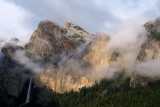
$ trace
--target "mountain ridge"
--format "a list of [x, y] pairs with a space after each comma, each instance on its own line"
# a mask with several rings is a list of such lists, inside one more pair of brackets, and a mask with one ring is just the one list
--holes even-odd
[[[102, 33], [98, 33], [94, 35], [89, 33], [79, 26], [71, 23], [72, 22], [66, 22], [64, 27], [57, 24], [48, 20], [46, 20], [39, 23], [37, 30], [35, 30], [31, 37], [30, 41], [23, 47], [15, 45], [7, 45], [0, 50], [5, 54], [2, 60], [3, 63], [0, 68], [2, 76], [0, 76], [2, 87], [0, 90], [2, 92], [4, 91], [8, 94], [5, 96], [13, 96], [12, 101], [7, 106], [12, 106], [19, 105], [26, 100], [23, 98], [24, 101], [19, 101], [15, 102], [13, 101], [22, 97], [23, 93], [25, 93], [27, 88], [24, 84], [28, 82], [30, 77], [33, 76], [31, 88], [31, 92], [37, 90], [37, 96], [38, 102], [43, 102], [48, 103], [51, 99], [49, 94], [53, 91], [60, 93], [70, 92], [71, 90], [76, 91], [84, 87], [90, 87], [101, 80], [107, 76], [107, 72], [102, 72], [102, 70], [108, 67], [112, 67], [116, 66], [118, 60], [121, 61], [122, 57], [120, 52], [116, 51], [110, 53], [104, 48], [108, 45], [111, 38]], [[136, 59], [139, 62], [143, 62], [159, 58], [160, 56], [160, 44], [157, 37], [160, 33], [156, 33], [156, 37], [152, 32], [152, 27], [145, 27], [150, 30], [148, 30], [148, 39], [144, 42], [138, 55]], [[147, 86], [147, 83], [151, 81], [156, 81], [148, 78], [143, 78], [136, 72], [134, 72], [131, 76], [130, 86], [135, 87], [138, 85]], [[0, 97], [4, 99], [0, 102], [5, 102], [8, 100], [3, 97], [5, 94], [4, 92]], [[122, 71], [125, 69], [121, 66], [118, 71]], [[38, 97], [38, 96], [45, 96], [46, 99]], [[151, 26], [149, 22], [144, 26]], [[48, 96], [44, 95], [48, 92]], [[155, 22], [157, 23], [158, 18]]]

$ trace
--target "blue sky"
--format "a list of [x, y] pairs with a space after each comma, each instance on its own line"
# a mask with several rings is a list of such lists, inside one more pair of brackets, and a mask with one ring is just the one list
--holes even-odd
[[21, 40], [26, 42], [29, 40], [32, 33], [37, 27], [39, 22], [42, 20], [48, 19], [57, 23], [61, 25], [64, 25], [65, 21], [70, 21], [81, 26], [85, 29], [91, 33], [93, 33], [101, 31], [114, 31], [117, 27], [119, 25], [127, 20], [133, 19], [138, 21], [142, 24], [146, 22], [154, 19], [159, 16], [160, 10], [160, 2], [157, 0], [0, 0], [0, 15], [1, 13], [0, 22], [1, 23], [0, 30], [0, 39], [4, 39], [12, 37], [17, 37]]

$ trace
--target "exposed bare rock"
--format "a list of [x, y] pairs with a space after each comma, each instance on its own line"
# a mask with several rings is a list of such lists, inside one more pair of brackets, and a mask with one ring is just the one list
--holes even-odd
[[[11, 77], [4, 76], [4, 78], [11, 78], [9, 79], [5, 79], [7, 80], [2, 82], [5, 83], [5, 87], [10, 87], [7, 89], [8, 93], [14, 96], [18, 96], [17, 90], [21, 90], [23, 85], [26, 81], [28, 77], [25, 70], [23, 65], [19, 65], [17, 61], [12, 58], [17, 50], [21, 50], [25, 51], [26, 55], [26, 58], [27, 57], [33, 61], [35, 56], [37, 55], [41, 57], [41, 58], [52, 57], [52, 64], [56, 65], [53, 63], [56, 58], [55, 63], [58, 63], [59, 59], [56, 59], [63, 53], [67, 53], [71, 55], [74, 50], [79, 46], [86, 42], [87, 37], [88, 38], [92, 38], [93, 36], [84, 30], [80, 27], [74, 24], [70, 23], [70, 25], [65, 28], [55, 23], [48, 20], [44, 21], [43, 21], [39, 24], [37, 29], [33, 34], [28, 44], [26, 44], [25, 48], [14, 45], [9, 45], [5, 47], [2, 48], [2, 52], [10, 59], [12, 60], [8, 62], [12, 64], [12, 68], [8, 69], [4, 69], [8, 71], [13, 68], [17, 65], [21, 68], [17, 67], [21, 70], [21, 72], [17, 72], [17, 76], [15, 75], [13, 75], [13, 77], [11, 72]], [[34, 83], [36, 88], [37, 87], [41, 87], [46, 86], [54, 91], [61, 93], [72, 90], [77, 91], [81, 88], [85, 86], [88, 87], [92, 86], [94, 83], [94, 81], [88, 79], [87, 77], [73, 73], [73, 71], [66, 72], [57, 67], [53, 67], [53, 65], [49, 65], [51, 66], [44, 68], [46, 69], [44, 73], [36, 74]], [[9, 91], [10, 88], [14, 88], [14, 89]], [[20, 81], [23, 84], [19, 84]], [[15, 94], [13, 94], [13, 91], [15, 91]], [[16, 81], [11, 81], [13, 79]], [[9, 80], [8, 82], [6, 81]], [[21, 88], [16, 88], [19, 87]]]
[[88, 87], [92, 86], [95, 82], [96, 81], [89, 80], [87, 77], [79, 75], [74, 74], [71, 72], [66, 72], [61, 69], [60, 70], [56, 69], [55, 68], [52, 64], [45, 72], [44, 74], [39, 74], [38, 77], [42, 83], [44, 85], [48, 87], [54, 91], [61, 93], [65, 93], [64, 92], [73, 90], [75, 91], [79, 91], [80, 88], [84, 87]]
[[77, 46], [79, 46], [86, 41], [85, 40], [85, 39], [90, 38], [94, 36], [85, 31], [80, 27], [76, 25], [66, 22], [66, 28], [62, 27], [55, 23], [48, 20], [45, 21], [42, 21], [38, 26], [37, 30], [33, 33], [29, 43], [25, 46], [28, 51], [32, 53], [40, 56], [43, 58], [56, 55], [57, 54], [67, 53], [71, 53], [75, 50]]
[[[141, 63], [149, 61], [160, 58], [160, 42], [154, 39], [148, 38], [147, 42], [146, 40], [145, 42], [142, 46], [140, 51], [137, 57], [137, 62]], [[137, 72], [135, 72], [135, 74], [131, 76], [130, 86], [132, 87], [136, 87], [138, 85], [146, 86], [148, 83], [149, 82], [153, 81], [155, 78], [154, 79], [151, 75], [150, 78], [142, 77], [144, 76], [139, 76]]]
[[142, 46], [141, 50], [137, 58], [138, 60], [142, 62], [143, 61], [148, 61], [154, 59], [160, 58], [160, 43], [158, 41], [150, 39], [148, 39]]
[[38, 29], [34, 32], [30, 40], [30, 41], [25, 47], [30, 53], [38, 55], [42, 57], [43, 58], [51, 56], [58, 54], [62, 54], [64, 52], [69, 52], [75, 49], [75, 47], [69, 43], [69, 41], [63, 36], [67, 33], [66, 32], [65, 28], [62, 27], [55, 23], [48, 20], [40, 22], [39, 26], [38, 24]]
[[160, 18], [158, 18], [154, 21], [150, 22], [148, 22], [144, 25], [148, 32], [148, 38], [143, 45], [142, 44], [141, 50], [137, 58], [139, 61], [146, 61], [154, 59], [160, 58], [160, 41], [159, 43], [160, 37]]
[[131, 76], [130, 84], [131, 85], [129, 86], [134, 88], [138, 86], [143, 86], [144, 87], [148, 85], [148, 82], [150, 82], [154, 80], [148, 77], [141, 76], [134, 74]]
[[[141, 47], [141, 49], [137, 57], [137, 61], [142, 63], [148, 61], [160, 58], [160, 32], [159, 34], [160, 30], [159, 28], [160, 24], [160, 18], [158, 18], [154, 21], [150, 22], [148, 22], [144, 25], [148, 32], [147, 39]], [[132, 75], [131, 79], [130, 84], [132, 87], [135, 87], [140, 84], [143, 86], [146, 86], [148, 82], [150, 82], [154, 80], [155, 79], [157, 78], [146, 78], [142, 76], [138, 76], [135, 71], [135, 73], [136, 74]]]
[[111, 55], [109, 55], [106, 49], [105, 49], [108, 44], [109, 40], [110, 39], [106, 36], [102, 36], [104, 37], [97, 38], [97, 40], [92, 43], [89, 48], [89, 52], [84, 58], [84, 60], [88, 61], [92, 66], [95, 70], [103, 69], [105, 67], [110, 66], [111, 62], [112, 63], [111, 59]]
[[[0, 90], [1, 92], [5, 91], [8, 95], [12, 95], [14, 97], [19, 97], [20, 93], [22, 93], [23, 88], [26, 88], [25, 93], [28, 87], [23, 84], [27, 84], [28, 78], [33, 74], [27, 71], [27, 69], [22, 65], [21, 65], [12, 58], [17, 50], [22, 50], [26, 52], [25, 57], [32, 61], [34, 66], [34, 59], [36, 56], [40, 56], [40, 60], [38, 60], [40, 64], [44, 66], [44, 72], [34, 74], [33, 80], [34, 88], [33, 85], [31, 91], [36, 90], [35, 92], [41, 90], [38, 94], [39, 102], [43, 103], [44, 98], [45, 99], [49, 100], [50, 89], [56, 92], [62, 93], [73, 90], [75, 91], [79, 91], [79, 88], [92, 86], [95, 83], [96, 79], [91, 79], [93, 75], [85, 72], [87, 72], [88, 69], [82, 73], [80, 72], [76, 73], [76, 69], [72, 69], [75, 63], [81, 68], [90, 67], [89, 71], [94, 71], [103, 78], [104, 76], [102, 72], [101, 75], [98, 71], [102, 69], [106, 69], [107, 67], [111, 67], [117, 60], [122, 64], [123, 62], [121, 58], [120, 52], [112, 50], [116, 52], [108, 52], [107, 48], [110, 38], [106, 34], [102, 33], [97, 33], [93, 35], [89, 33], [79, 26], [70, 22], [66, 22], [64, 27], [57, 24], [48, 20], [46, 20], [39, 23], [37, 30], [34, 31], [28, 44], [26, 44], [25, 48], [19, 46], [13, 45], [9, 45], [5, 47], [1, 50], [5, 55], [0, 66], [0, 70], [4, 72], [0, 72], [0, 86], [1, 84]], [[137, 62], [142, 62], [154, 59], [160, 58], [160, 48], [159, 37], [157, 32], [156, 39], [150, 38], [143, 44], [137, 58]], [[151, 79], [139, 76], [136, 73], [131, 76], [130, 86], [135, 87], [140, 84], [145, 87], [150, 80]], [[153, 33], [155, 26], [160, 26], [156, 24], [150, 24], [150, 22], [144, 25], [148, 30], [148, 31]], [[52, 61], [48, 63], [42, 61], [41, 59], [46, 59], [47, 58]], [[64, 59], [60, 57], [64, 52], [66, 56]], [[91, 39], [93, 40], [90, 42], [83, 47], [81, 47]], [[70, 65], [69, 61], [73, 58], [73, 62]], [[15, 43], [19, 41], [16, 38]], [[104, 91], [102, 95], [108, 91]], [[81, 55], [75, 54], [76, 52]], [[75, 58], [77, 60], [74, 62]], [[84, 75], [85, 73], [88, 75]]]
[[70, 22], [66, 22], [65, 25], [66, 30], [67, 28], [67, 33], [66, 37], [76, 46], [80, 46], [81, 45], [87, 41], [87, 39], [90, 39], [94, 37], [93, 35], [89, 33], [79, 26]]
[[1, 73], [0, 80], [1, 84], [0, 82], [1, 85], [8, 94], [13, 96], [18, 97], [20, 93], [22, 90], [22, 88], [24, 84], [28, 79], [29, 75], [24, 74], [24, 73], [19, 71], [19, 72], [17, 71], [14, 73], [5, 72]]

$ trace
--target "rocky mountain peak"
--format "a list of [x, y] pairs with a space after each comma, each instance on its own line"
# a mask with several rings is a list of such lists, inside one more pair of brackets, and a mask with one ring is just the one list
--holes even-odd
[[38, 27], [37, 31], [38, 30], [43, 34], [41, 35], [45, 37], [46, 35], [46, 37], [49, 36], [62, 36], [61, 28], [57, 23], [49, 21], [50, 20], [43, 20], [45, 21], [41, 21], [38, 26]]
[[74, 29], [83, 31], [88, 33], [88, 32], [84, 30], [84, 29], [77, 25], [72, 23], [73, 22], [70, 22], [66, 21], [65, 24], [65, 28], [68, 29]]
[[43, 21], [41, 21], [38, 26], [37, 30], [35, 30], [31, 37], [31, 38], [28, 44], [26, 44], [25, 48], [31, 53], [37, 55], [38, 55], [43, 58], [53, 56], [57, 54], [68, 53], [72, 53], [76, 48], [76, 47], [81, 45], [86, 42], [86, 38], [91, 38], [93, 35], [90, 34], [84, 30], [80, 27], [76, 25], [71, 23], [72, 22], [66, 22], [66, 28], [63, 27], [59, 25], [54, 22], [47, 20]]
[[[68, 91], [74, 90], [75, 91], [79, 91], [79, 88], [92, 86], [95, 82], [103, 78], [108, 72], [105, 74], [98, 72], [107, 68], [117, 66], [117, 59], [121, 63], [123, 59], [122, 58], [118, 51], [109, 52], [106, 48], [110, 42], [111, 38], [104, 33], [99, 32], [93, 35], [89, 33], [79, 26], [70, 22], [65, 22], [65, 27], [61, 26], [54, 22], [47, 20], [40, 22], [37, 28], [32, 35], [30, 41], [26, 44], [25, 48], [17, 46], [10, 45], [3, 47], [1, 51], [5, 54], [5, 58], [1, 61], [4, 63], [0, 66], [1, 73], [0, 78], [0, 83], [4, 87], [0, 88], [0, 92], [7, 90], [6, 93], [13, 96], [19, 97], [21, 92], [26, 92], [27, 86], [24, 84], [29, 84], [28, 80], [33, 74], [29, 72], [33, 72], [31, 68], [36, 68], [40, 66], [44, 67], [43, 71], [39, 73], [35, 73], [32, 81], [34, 86], [35, 87], [31, 86], [31, 91], [36, 90], [36, 89], [41, 90], [45, 87], [45, 92], [40, 92], [36, 95], [38, 99], [46, 100], [46, 98], [42, 98], [45, 96], [46, 92], [51, 92], [47, 89], [61, 93]], [[143, 62], [154, 59], [160, 58], [160, 45], [159, 41], [155, 41], [151, 39], [146, 41], [142, 46], [137, 58], [137, 62]], [[135, 87], [139, 84], [146, 86], [148, 82], [148, 78], [142, 78], [136, 73], [131, 77], [130, 86]], [[23, 56], [29, 62], [22, 65], [16, 62], [18, 60], [13, 60], [14, 54], [17, 50], [21, 50], [27, 53]], [[157, 30], [150, 30], [148, 29], [156, 28], [154, 23], [149, 22], [144, 25], [150, 33], [149, 32], [150, 37], [153, 37], [152, 34], [157, 34], [156, 36], [157, 40], [159, 40], [159, 33], [155, 32]], [[40, 60], [36, 61], [30, 56], [40, 56]], [[43, 63], [44, 59], [49, 59], [53, 61], [47, 62]], [[19, 71], [17, 74], [12, 74], [12, 70]], [[65, 61], [60, 59], [61, 55], [65, 57]], [[4, 97], [3, 93], [0, 94], [0, 98]], [[19, 40], [14, 39], [16, 43]], [[6, 77], [10, 79], [2, 79]], [[85, 47], [82, 50], [81, 47]], [[32, 67], [29, 69], [26, 67]], [[38, 97], [42, 95], [43, 97]], [[16, 92], [16, 95], [13, 93]]]

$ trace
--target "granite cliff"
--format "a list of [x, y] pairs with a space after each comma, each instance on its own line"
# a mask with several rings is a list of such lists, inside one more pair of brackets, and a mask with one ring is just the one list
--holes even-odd
[[[30, 41], [24, 47], [18, 46], [15, 44], [8, 44], [4, 46], [1, 50], [3, 56], [0, 61], [1, 61], [0, 69], [1, 73], [0, 78], [0, 89], [1, 93], [0, 95], [1, 101], [4, 105], [7, 104], [7, 106], [18, 106], [26, 101], [22, 96], [27, 96], [27, 90], [29, 85], [29, 81], [32, 76], [33, 78], [31, 88], [31, 99], [38, 99], [38, 102], [45, 104], [51, 100], [49, 97], [52, 91], [63, 93], [67, 91], [79, 91], [80, 88], [85, 87], [90, 87], [94, 84], [102, 79], [107, 77], [109, 74], [106, 68], [117, 66], [117, 61], [122, 61], [122, 54], [118, 51], [109, 52], [106, 49], [110, 41], [110, 37], [102, 33], [98, 33], [94, 35], [89, 33], [79, 26], [70, 22], [66, 22], [64, 27], [57, 24], [48, 20], [46, 20], [39, 23], [38, 28], [34, 32], [31, 37]], [[159, 38], [160, 35], [157, 28], [159, 25], [159, 18], [153, 22], [149, 22], [144, 25], [148, 32], [147, 35], [147, 39], [142, 45], [140, 50], [137, 55], [136, 62], [143, 62], [148, 61], [154, 59], [158, 59], [160, 56], [160, 45]], [[146, 86], [148, 81], [152, 80], [149, 78], [139, 76], [135, 71], [131, 76], [130, 86], [134, 87], [138, 84]], [[119, 70], [120, 71], [126, 70], [122, 66]], [[104, 69], [106, 70], [104, 75]], [[9, 103], [6, 102], [9, 101]]]

